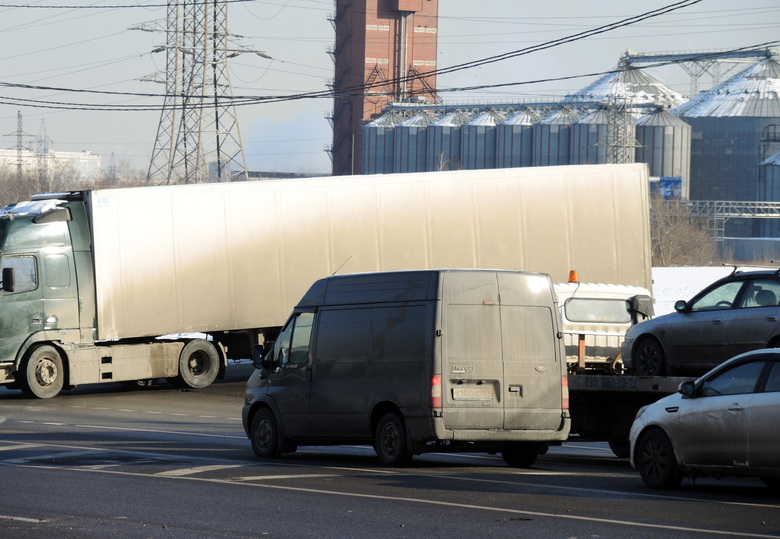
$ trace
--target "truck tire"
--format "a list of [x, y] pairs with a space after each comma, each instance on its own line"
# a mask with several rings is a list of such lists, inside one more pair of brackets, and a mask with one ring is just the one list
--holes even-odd
[[260, 458], [273, 458], [277, 457], [281, 454], [278, 425], [273, 412], [267, 408], [261, 408], [255, 415], [252, 421], [250, 429], [250, 440], [254, 453]]
[[638, 345], [636, 349], [634, 364], [634, 369], [637, 375], [644, 376], [663, 376], [666, 372], [665, 355], [661, 345], [655, 338], [644, 338]]
[[173, 381], [176, 386], [185, 388], [200, 389], [207, 387], [216, 379], [219, 369], [219, 355], [215, 347], [208, 341], [200, 339], [188, 342], [181, 351], [179, 358], [179, 374]]
[[46, 345], [35, 348], [23, 363], [21, 389], [27, 396], [41, 399], [54, 397], [62, 390], [65, 376], [62, 359], [59, 353], [54, 347]]
[[395, 413], [391, 412], [384, 415], [378, 425], [375, 435], [375, 442], [374, 447], [381, 464], [386, 466], [399, 467], [407, 465], [411, 461], [413, 454], [409, 447], [407, 433], [402, 419]]
[[539, 453], [542, 448], [540, 444], [536, 443], [513, 443], [503, 448], [501, 455], [506, 464], [512, 467], [523, 468], [530, 467], [536, 460]]
[[652, 428], [642, 435], [637, 444], [634, 457], [636, 465], [644, 482], [648, 487], [658, 489], [669, 489], [677, 487], [681, 482], [683, 477], [678, 465], [671, 442], [667, 435], [660, 428]]

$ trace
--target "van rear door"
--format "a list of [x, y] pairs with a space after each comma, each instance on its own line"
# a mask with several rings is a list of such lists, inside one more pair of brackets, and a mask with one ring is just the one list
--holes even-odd
[[555, 315], [549, 278], [545, 275], [504, 272], [454, 272], [442, 273], [442, 322], [443, 328], [442, 361], [443, 419], [446, 429], [498, 429], [557, 430], [561, 420], [561, 367], [555, 333]]

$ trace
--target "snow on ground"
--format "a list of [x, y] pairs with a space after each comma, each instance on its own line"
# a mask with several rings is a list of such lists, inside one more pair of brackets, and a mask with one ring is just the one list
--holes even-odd
[[[730, 274], [733, 270], [733, 266], [715, 266], [713, 267], [656, 267], [652, 268], [654, 307], [655, 316], [666, 314], [674, 311], [674, 303], [678, 300], [688, 300], [705, 287], [717, 280]], [[778, 269], [776, 268], [740, 268], [746, 271], [761, 269]]]

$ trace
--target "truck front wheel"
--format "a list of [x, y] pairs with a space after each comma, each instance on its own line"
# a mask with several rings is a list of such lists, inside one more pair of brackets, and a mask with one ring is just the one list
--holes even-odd
[[215, 347], [208, 341], [199, 339], [188, 342], [181, 351], [179, 359], [179, 375], [173, 381], [176, 386], [197, 389], [207, 388], [216, 378], [219, 370], [219, 355]]
[[44, 399], [54, 397], [62, 390], [64, 383], [64, 372], [62, 359], [58, 351], [53, 346], [39, 346], [33, 350], [23, 364], [21, 387], [26, 396]]

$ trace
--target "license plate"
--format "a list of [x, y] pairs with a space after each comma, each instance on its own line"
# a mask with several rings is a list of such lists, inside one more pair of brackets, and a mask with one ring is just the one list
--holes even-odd
[[453, 393], [453, 400], [470, 400], [489, 401], [493, 400], [494, 396], [493, 387], [487, 387], [477, 388], [473, 387], [456, 387], [452, 389]]

